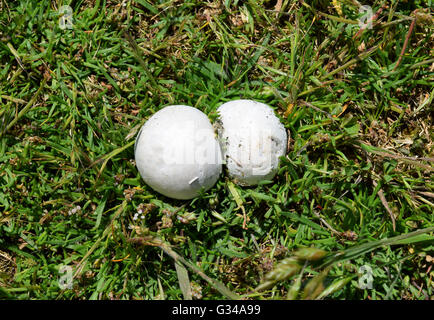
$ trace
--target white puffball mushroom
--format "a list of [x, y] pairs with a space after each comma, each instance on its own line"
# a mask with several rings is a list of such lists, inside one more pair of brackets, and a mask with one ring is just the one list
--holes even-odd
[[220, 106], [217, 110], [219, 117], [216, 124], [224, 160], [226, 164], [229, 174], [238, 184], [247, 186], [256, 185], [262, 180], [271, 180], [277, 172], [279, 164], [279, 158], [286, 154], [287, 140], [287, 136], [285, 128], [270, 106], [253, 100], [245, 100], [241, 99], [228, 102]]
[[206, 115], [198, 109], [183, 105], [166, 106], [149, 118], [142, 127], [136, 139], [135, 146], [135, 159], [138, 170], [145, 183], [154, 190], [170, 198], [185, 200], [198, 196], [201, 190], [208, 191], [217, 181], [222, 169], [222, 157], [220, 147], [215, 134], [213, 126]]

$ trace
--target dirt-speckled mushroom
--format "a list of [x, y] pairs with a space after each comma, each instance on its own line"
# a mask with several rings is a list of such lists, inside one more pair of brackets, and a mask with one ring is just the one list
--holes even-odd
[[223, 104], [217, 110], [219, 117], [216, 125], [224, 159], [230, 176], [240, 185], [256, 185], [262, 180], [271, 180], [275, 175], [278, 169], [280, 156], [285, 155], [287, 143], [287, 136], [285, 128], [276, 115], [271, 107], [263, 103], [250, 100], [235, 100]]

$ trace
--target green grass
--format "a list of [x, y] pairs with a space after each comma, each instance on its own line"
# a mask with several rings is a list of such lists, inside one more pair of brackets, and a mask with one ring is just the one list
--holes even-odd
[[[388, 1], [373, 28], [359, 32], [357, 1], [294, 1], [132, 1], [0, 1], [0, 297], [7, 299], [229, 299], [428, 299], [434, 297], [434, 222], [433, 35], [432, 0]], [[168, 104], [187, 104], [200, 109], [215, 121], [217, 106], [236, 98], [256, 99], [272, 106], [289, 132], [289, 147], [275, 179], [251, 188], [235, 186], [224, 173], [212, 189], [192, 201], [178, 201], [163, 197], [144, 184], [134, 164], [134, 137], [141, 125], [154, 113]], [[60, 29], [58, 8], [62, 5], [71, 5], [74, 19], [72, 29]], [[363, 1], [377, 12], [387, 1]], [[72, 288], [59, 288], [72, 275]], [[408, 38], [412, 20], [415, 28]], [[243, 212], [247, 215], [245, 230]]]

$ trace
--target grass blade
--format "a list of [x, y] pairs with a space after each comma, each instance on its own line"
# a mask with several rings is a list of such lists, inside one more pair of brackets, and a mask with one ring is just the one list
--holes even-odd
[[178, 278], [178, 283], [179, 281], [180, 288], [183, 294], [184, 300], [192, 300], [192, 295], [190, 283], [187, 269], [178, 261], [175, 261], [175, 266]]
[[353, 276], [349, 277], [347, 277], [343, 279], [340, 279], [335, 281], [321, 292], [315, 299], [318, 300], [324, 299], [324, 298], [337, 291], [343, 288], [347, 283], [353, 279]]
[[434, 227], [427, 227], [429, 228], [420, 229], [416, 231], [389, 238], [378, 240], [352, 247], [325, 258], [324, 263], [320, 267], [330, 266], [335, 263], [350, 259], [354, 259], [360, 256], [370, 252], [380, 247], [385, 246], [408, 244], [416, 243], [423, 241], [430, 241], [434, 240], [434, 236], [429, 236], [428, 233], [434, 232]]
[[154, 236], [147, 236], [149, 237], [137, 238], [132, 238], [127, 241], [131, 242], [146, 245], [158, 246], [168, 255], [174, 259], [176, 263], [181, 263], [190, 269], [201, 277], [206, 281], [219, 292], [224, 296], [229, 299], [235, 300], [239, 300], [242, 298], [240, 296], [228, 289], [225, 285], [218, 281], [207, 276], [200, 268], [177, 253], [171, 248], [171, 245]]
[[20, 120], [25, 114], [33, 105], [38, 97], [41, 93], [44, 88], [47, 81], [47, 80], [48, 79], [44, 78], [40, 86], [34, 95], [31, 99], [26, 105], [18, 114], [6, 127], [4, 131], [0, 132], [0, 138]]

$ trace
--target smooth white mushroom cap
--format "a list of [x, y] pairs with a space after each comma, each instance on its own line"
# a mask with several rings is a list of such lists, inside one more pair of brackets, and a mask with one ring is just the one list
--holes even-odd
[[179, 199], [191, 199], [197, 196], [201, 190], [207, 190], [213, 186], [218, 179], [222, 169], [222, 162], [220, 146], [215, 136], [214, 129], [207, 116], [199, 110], [189, 106], [181, 105], [174, 105], [163, 108], [150, 117], [142, 127], [136, 139], [135, 148], [135, 161], [139, 172], [144, 181], [154, 190], [168, 197]]
[[279, 158], [286, 154], [287, 140], [287, 136], [286, 131], [283, 125], [274, 113], [273, 109], [267, 105], [262, 103], [250, 100], [235, 100], [223, 104], [217, 110], [219, 117], [217, 124], [218, 135], [222, 150], [223, 158], [226, 163], [229, 174], [239, 185], [256, 185], [262, 180], [271, 180], [277, 172], [279, 164]]

